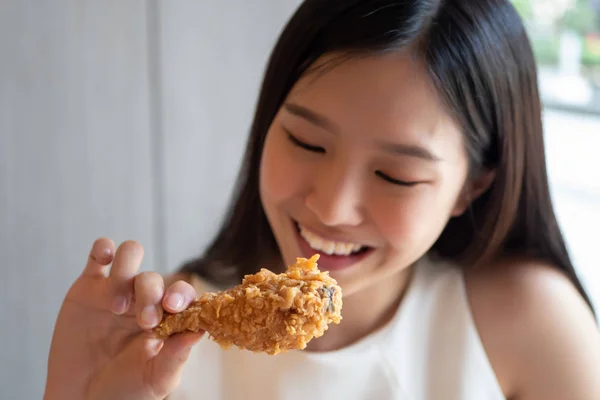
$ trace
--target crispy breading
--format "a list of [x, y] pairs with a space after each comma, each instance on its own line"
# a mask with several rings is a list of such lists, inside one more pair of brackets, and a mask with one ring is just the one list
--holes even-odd
[[336, 281], [326, 272], [321, 272], [316, 264], [320, 256], [316, 254], [309, 259], [297, 258], [296, 264], [289, 266], [285, 273], [277, 274], [262, 268], [258, 273], [245, 276], [241, 284], [230, 289], [216, 293], [204, 293], [184, 311], [176, 314], [166, 314], [161, 322], [154, 330], [159, 337], [165, 338], [177, 332], [205, 330], [212, 339], [224, 348], [228, 348], [233, 345], [255, 352], [264, 352], [272, 355], [295, 349], [304, 349], [309, 341], [324, 334], [331, 322], [337, 324], [341, 322], [342, 292]]

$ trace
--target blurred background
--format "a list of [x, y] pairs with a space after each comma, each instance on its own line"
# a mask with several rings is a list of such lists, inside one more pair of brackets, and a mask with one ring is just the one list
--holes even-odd
[[[267, 58], [277, 36], [300, 0], [195, 0], [171, 2], [155, 0], [103, 1], [74, 1], [0, 0], [0, 245], [1, 263], [0, 306], [0, 399], [40, 399], [45, 381], [47, 356], [55, 318], [66, 290], [81, 271], [94, 238], [107, 235], [117, 242], [132, 238], [146, 246], [144, 269], [170, 273], [185, 260], [200, 253], [210, 239], [224, 211], [239, 165]], [[549, 174], [558, 216], [578, 271], [600, 311], [600, 271], [595, 240], [600, 218], [600, 0], [519, 0], [514, 3], [525, 18], [538, 60], [542, 93]]]

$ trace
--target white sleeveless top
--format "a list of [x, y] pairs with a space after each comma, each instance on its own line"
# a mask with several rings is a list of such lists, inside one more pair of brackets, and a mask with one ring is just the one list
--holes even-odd
[[356, 343], [340, 350], [328, 352], [295, 351], [271, 356], [236, 349], [223, 350], [211, 340], [203, 339], [194, 348], [186, 364], [180, 386], [168, 399], [173, 400], [350, 400], [505, 400], [474, 325], [467, 300], [463, 277], [460, 270], [448, 264], [419, 263], [410, 286], [394, 317], [387, 325]]

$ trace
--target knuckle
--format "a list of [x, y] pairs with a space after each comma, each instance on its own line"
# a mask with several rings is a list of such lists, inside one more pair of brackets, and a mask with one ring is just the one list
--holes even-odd
[[174, 358], [177, 364], [179, 365], [183, 364], [188, 360], [190, 353], [189, 351], [178, 351], [174, 356]]
[[135, 277], [135, 285], [136, 297], [145, 302], [155, 302], [159, 301], [163, 294], [162, 276], [155, 272], [142, 272]]

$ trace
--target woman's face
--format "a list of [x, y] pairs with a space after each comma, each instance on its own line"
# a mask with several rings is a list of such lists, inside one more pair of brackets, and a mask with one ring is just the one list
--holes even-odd
[[294, 264], [296, 258], [320, 253], [319, 268], [328, 271], [342, 286], [346, 296], [391, 276], [418, 260], [434, 243], [450, 218], [463, 212], [467, 204], [465, 185], [468, 171], [468, 160], [459, 128], [444, 110], [420, 63], [402, 56], [373, 56], [349, 60], [325, 73], [305, 76], [293, 87], [267, 133], [260, 169], [260, 194], [263, 206], [286, 265]]

